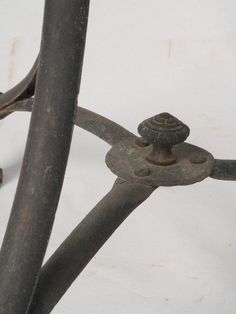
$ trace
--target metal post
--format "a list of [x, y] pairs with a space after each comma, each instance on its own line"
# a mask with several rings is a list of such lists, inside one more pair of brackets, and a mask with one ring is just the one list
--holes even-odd
[[2, 247], [0, 258], [0, 313], [5, 314], [26, 313], [32, 296], [38, 273], [42, 264], [52, 227], [63, 182], [72, 135], [74, 117], [81, 76], [89, 5], [89, 0], [46, 0], [45, 7], [44, 22], [35, 95], [35, 99], [26, 149], [22, 169], [10, 218]]

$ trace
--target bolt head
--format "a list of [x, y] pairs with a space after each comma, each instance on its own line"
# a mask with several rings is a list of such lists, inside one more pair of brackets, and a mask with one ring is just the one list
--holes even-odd
[[150, 175], [151, 174], [151, 170], [148, 168], [139, 168], [141, 169], [137, 169], [134, 171], [134, 175], [137, 177], [146, 177]]
[[193, 164], [201, 164], [206, 162], [207, 160], [205, 156], [197, 155], [195, 155], [190, 158], [190, 162]]
[[138, 132], [144, 139], [153, 144], [157, 144], [163, 147], [168, 146], [170, 147], [174, 145], [185, 141], [189, 135], [190, 131], [189, 127], [175, 117], [165, 112], [150, 118], [142, 122], [138, 127]]
[[135, 140], [135, 144], [140, 147], [146, 147], [150, 145], [150, 143], [148, 141], [141, 137], [140, 137]]

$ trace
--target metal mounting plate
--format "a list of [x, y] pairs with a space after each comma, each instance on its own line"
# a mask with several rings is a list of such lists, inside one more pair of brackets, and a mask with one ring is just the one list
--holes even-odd
[[112, 172], [121, 178], [129, 182], [134, 182], [152, 186], [166, 186], [189, 185], [203, 180], [211, 174], [214, 164], [214, 159], [212, 155], [203, 149], [187, 143], [182, 143], [173, 147], [173, 153], [177, 158], [176, 163], [168, 166], [162, 166], [150, 163], [146, 159], [152, 150], [152, 144], [145, 147], [141, 147], [136, 144], [137, 137], [124, 140], [111, 148], [106, 157], [106, 163]]

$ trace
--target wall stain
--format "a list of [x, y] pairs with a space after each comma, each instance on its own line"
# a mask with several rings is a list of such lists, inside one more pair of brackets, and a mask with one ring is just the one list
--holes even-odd
[[19, 47], [19, 39], [15, 38], [14, 37], [11, 44], [10, 53], [10, 63], [8, 75], [8, 81], [10, 86], [14, 84], [15, 80], [16, 73], [15, 72], [15, 62], [17, 51]]
[[170, 59], [172, 54], [172, 40], [169, 40], [168, 47], [168, 59]]

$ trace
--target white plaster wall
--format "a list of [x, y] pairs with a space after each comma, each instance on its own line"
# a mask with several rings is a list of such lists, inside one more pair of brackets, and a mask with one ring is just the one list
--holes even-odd
[[[95, 1], [91, 0], [91, 7], [82, 85], [79, 104], [112, 118], [134, 132], [139, 122], [159, 112], [168, 111], [187, 123], [192, 128], [189, 141], [210, 151], [218, 158], [236, 158], [236, 135], [235, 119], [236, 107], [236, 2], [232, 0], [147, 0], [103, 0]], [[201, 183], [188, 187], [161, 188], [133, 213], [92, 261], [52, 313], [58, 314], [157, 314], [236, 314], [236, 236], [235, 183], [207, 180]], [[104, 158], [109, 146], [84, 131], [75, 129], [65, 183], [47, 256], [51, 254], [76, 225], [109, 189], [115, 178], [104, 165]], [[0, 88], [3, 92], [18, 82], [26, 74], [36, 57], [39, 46], [44, 1], [14, 0], [0, 0]], [[4, 170], [4, 183], [0, 190], [0, 242], [6, 227], [21, 165], [30, 117], [28, 113], [17, 113], [0, 122], [0, 165]]]

